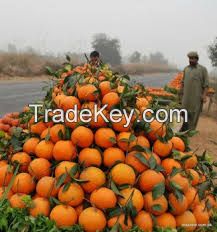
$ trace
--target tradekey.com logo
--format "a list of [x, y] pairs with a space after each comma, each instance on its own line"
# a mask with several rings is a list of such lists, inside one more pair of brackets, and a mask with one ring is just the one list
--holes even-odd
[[[107, 123], [111, 122], [114, 123], [119, 123], [124, 118], [125, 123], [123, 127], [128, 127], [132, 121], [136, 113], [135, 109], [131, 109], [129, 112], [124, 109], [123, 110], [117, 109], [112, 109], [109, 113], [105, 115], [104, 113], [107, 108], [107, 104], [102, 107], [100, 109], [96, 103], [92, 110], [87, 108], [83, 109], [79, 109], [76, 104], [73, 109], [70, 109], [66, 111], [62, 109], [44, 109], [44, 122], [50, 122], [50, 115], [52, 115], [52, 121], [55, 123], [62, 123], [67, 122], [76, 123], [78, 122], [89, 123], [93, 121], [97, 123], [100, 116]], [[183, 118], [183, 122], [188, 122], [188, 113], [186, 109], [168, 109], [170, 110], [163, 109], [159, 109], [155, 112], [151, 109], [146, 108], [142, 113], [142, 119], [137, 119], [137, 122], [143, 121], [149, 123], [155, 120], [162, 123], [166, 122], [173, 123], [176, 117], [176, 122], [180, 123]], [[39, 110], [44, 106], [41, 104], [29, 104], [29, 107], [34, 108], [34, 112], [35, 124], [39, 121], [38, 115]], [[151, 115], [155, 115], [154, 117]], [[70, 116], [73, 115], [73, 117]]]

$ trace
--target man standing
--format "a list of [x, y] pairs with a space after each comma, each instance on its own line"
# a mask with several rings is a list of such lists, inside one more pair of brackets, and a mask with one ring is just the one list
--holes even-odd
[[197, 129], [196, 128], [199, 118], [199, 116], [201, 112], [203, 107], [203, 103], [207, 102], [206, 101], [206, 95], [208, 87], [208, 74], [207, 69], [198, 63], [199, 57], [197, 53], [198, 52], [191, 52], [187, 55], [189, 59], [189, 64], [184, 70], [181, 93], [182, 97], [182, 108], [186, 109], [188, 112], [188, 122], [183, 124], [182, 131], [191, 130]]

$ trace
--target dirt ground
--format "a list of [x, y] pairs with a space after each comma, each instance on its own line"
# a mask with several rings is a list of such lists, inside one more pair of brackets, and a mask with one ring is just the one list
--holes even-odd
[[198, 149], [197, 154], [202, 154], [205, 149], [208, 153], [209, 154], [213, 156], [216, 161], [217, 159], [217, 120], [216, 120], [213, 118], [203, 115], [202, 115], [199, 120], [198, 126], [197, 129], [199, 132], [198, 134], [191, 138], [191, 148], [194, 150]]

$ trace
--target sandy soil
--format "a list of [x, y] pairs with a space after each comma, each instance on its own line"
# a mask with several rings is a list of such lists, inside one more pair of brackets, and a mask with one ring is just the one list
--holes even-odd
[[198, 149], [198, 154], [202, 154], [205, 149], [209, 154], [213, 156], [216, 161], [217, 159], [217, 120], [214, 119], [204, 115], [200, 117], [200, 118], [197, 129], [199, 132], [198, 134], [191, 138], [191, 146], [193, 150]]

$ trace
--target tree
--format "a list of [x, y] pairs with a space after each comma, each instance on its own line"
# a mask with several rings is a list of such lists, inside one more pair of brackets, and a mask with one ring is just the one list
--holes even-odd
[[93, 49], [98, 51], [100, 54], [103, 61], [103, 62], [108, 63], [112, 65], [120, 65], [121, 63], [120, 47], [120, 43], [118, 39], [114, 38], [109, 38], [106, 34], [102, 33], [98, 34], [96, 34], [93, 39], [92, 44]]
[[168, 61], [169, 60], [165, 59], [164, 55], [160, 52], [155, 52], [157, 53], [151, 53], [149, 58], [149, 62], [152, 64], [157, 64], [168, 65]]
[[8, 53], [17, 53], [17, 50], [16, 45], [12, 44], [8, 44]]
[[208, 49], [209, 57], [213, 66], [216, 67], [217, 67], [217, 36], [214, 41], [211, 45], [209, 45]]
[[139, 51], [134, 51], [136, 52], [133, 52], [131, 56], [129, 57], [129, 61], [132, 63], [140, 63], [141, 61], [141, 53], [137, 52]]

